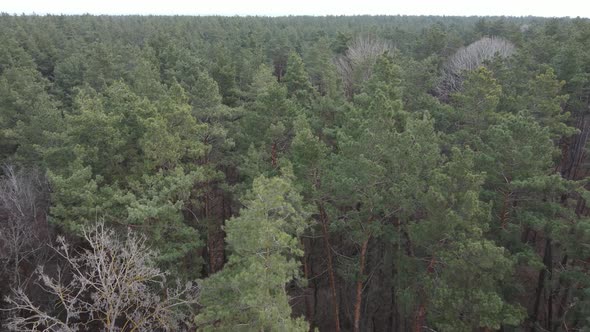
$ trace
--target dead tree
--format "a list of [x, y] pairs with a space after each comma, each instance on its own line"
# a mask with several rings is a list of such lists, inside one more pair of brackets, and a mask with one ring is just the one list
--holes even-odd
[[385, 41], [371, 37], [366, 36], [355, 39], [349, 47], [343, 56], [335, 58], [335, 64], [342, 78], [346, 96], [350, 99], [356, 93], [360, 84], [365, 81], [371, 76], [373, 67], [378, 57], [384, 54], [393, 52], [394, 47]]
[[48, 236], [48, 231], [46, 215], [48, 207], [48, 185], [44, 177], [35, 170], [17, 169], [9, 165], [3, 167], [4, 176], [0, 177], [0, 267], [3, 272], [0, 276], [8, 280], [8, 286], [15, 287], [22, 287], [24, 280], [31, 273], [25, 273], [30, 267], [31, 272], [38, 263]]
[[37, 283], [52, 301], [49, 305], [37, 303], [29, 297], [23, 289], [14, 289], [12, 295], [4, 299], [9, 305], [8, 311], [12, 314], [6, 326], [9, 330], [18, 331], [42, 330], [55, 331], [103, 330], [108, 331], [178, 331], [190, 320], [191, 314], [182, 310], [190, 309], [196, 302], [196, 288], [189, 283], [172, 288], [166, 288], [166, 274], [155, 267], [156, 252], [148, 248], [145, 237], [129, 232], [125, 240], [120, 240], [114, 231], [99, 224], [84, 231], [83, 238], [87, 249], [77, 250], [71, 247], [63, 237], [58, 237], [57, 244], [53, 249], [64, 262], [65, 268], [52, 277], [45, 273], [42, 265], [37, 270]]
[[446, 99], [451, 94], [460, 91], [462, 87], [462, 83], [466, 72], [474, 70], [483, 65], [485, 61], [490, 60], [495, 56], [506, 58], [515, 53], [516, 49], [512, 43], [502, 38], [496, 37], [485, 37], [465, 47], [460, 48], [453, 56], [451, 56], [442, 69], [442, 76], [436, 88], [437, 95], [442, 99]]

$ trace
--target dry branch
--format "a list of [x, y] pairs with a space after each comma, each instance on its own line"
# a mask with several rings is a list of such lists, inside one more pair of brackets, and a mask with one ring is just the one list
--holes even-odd
[[502, 38], [496, 37], [485, 37], [467, 46], [460, 49], [447, 61], [442, 70], [442, 77], [437, 87], [437, 94], [444, 99], [453, 93], [461, 90], [465, 72], [473, 70], [483, 65], [485, 61], [492, 59], [495, 55], [505, 59], [515, 53], [516, 49], [512, 43]]
[[188, 319], [181, 309], [187, 309], [196, 303], [196, 287], [189, 283], [172, 288], [166, 288], [166, 274], [155, 267], [156, 252], [148, 248], [145, 238], [129, 231], [125, 240], [120, 240], [113, 231], [100, 224], [84, 231], [83, 236], [88, 249], [74, 250], [63, 237], [59, 237], [54, 251], [63, 259], [67, 268], [65, 273], [57, 273], [57, 277], [51, 277], [45, 273], [42, 266], [37, 269], [38, 284], [54, 302], [47, 307], [36, 303], [21, 289], [14, 290], [12, 295], [4, 300], [10, 304], [9, 311], [13, 314], [6, 325], [9, 330], [18, 331], [37, 329], [45, 329], [49, 331], [103, 330], [110, 331], [153, 331], [158, 330], [177, 331]]

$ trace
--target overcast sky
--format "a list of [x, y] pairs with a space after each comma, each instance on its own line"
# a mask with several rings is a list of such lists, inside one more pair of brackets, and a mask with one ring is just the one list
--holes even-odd
[[590, 0], [455, 0], [359, 0], [355, 1], [339, 0], [242, 0], [111, 0], [96, 0], [92, 1], [74, 0], [1, 0], [0, 12], [15, 14], [85, 14], [83, 13], [99, 14], [186, 15], [260, 15], [269, 16], [292, 15], [361, 15], [365, 14], [378, 15], [458, 15], [466, 16], [479, 15], [533, 16], [556, 17], [571, 16], [590, 17]]

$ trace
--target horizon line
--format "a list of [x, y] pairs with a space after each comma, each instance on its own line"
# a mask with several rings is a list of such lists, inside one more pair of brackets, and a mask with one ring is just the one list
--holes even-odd
[[229, 18], [238, 17], [277, 18], [300, 17], [359, 17], [363, 16], [367, 17], [446, 17], [469, 18], [477, 17], [486, 18], [517, 18], [574, 19], [578, 18], [589, 19], [590, 17], [582, 16], [543, 16], [530, 14], [524, 15], [483, 15], [477, 14], [465, 15], [455, 14], [457, 15], [439, 14], [281, 14], [277, 15], [269, 14], [229, 14], [207, 13], [200, 14], [196, 13], [185, 14], [183, 13], [94, 13], [87, 12], [83, 13], [36, 13], [38, 12], [24, 13], [8, 12], [0, 11], [0, 15], [5, 16], [96, 16], [113, 16], [117, 17], [130, 16], [159, 17], [224, 17]]

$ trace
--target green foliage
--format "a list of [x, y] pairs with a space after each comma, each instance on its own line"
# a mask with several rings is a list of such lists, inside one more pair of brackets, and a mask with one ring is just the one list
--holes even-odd
[[45, 149], [45, 157], [50, 170], [50, 179], [54, 185], [52, 216], [55, 223], [70, 231], [76, 232], [89, 223], [102, 220], [112, 225], [123, 225], [140, 229], [153, 241], [153, 245], [161, 251], [160, 261], [183, 269], [181, 259], [200, 246], [199, 237], [193, 225], [185, 223], [182, 212], [188, 205], [192, 188], [206, 178], [203, 172], [194, 162], [204, 155], [208, 148], [199, 138], [205, 127], [193, 117], [182, 88], [177, 85], [171, 87], [165, 96], [154, 102], [137, 96], [123, 82], [116, 82], [101, 94], [91, 90], [80, 91], [74, 102], [76, 110], [64, 118], [63, 131], [53, 135], [54, 141]]
[[227, 242], [231, 253], [228, 263], [222, 271], [203, 281], [200, 302], [205, 307], [195, 320], [206, 330], [241, 331], [279, 330], [284, 331], [308, 331], [307, 323], [300, 318], [296, 319], [291, 318], [291, 310], [285, 287], [287, 283], [299, 278], [299, 262], [297, 258], [303, 255], [298, 238], [307, 226], [309, 215], [304, 206], [300, 195], [295, 192], [288, 177], [278, 177], [270, 178], [260, 177], [254, 180], [252, 190], [243, 201], [244, 207], [239, 216], [228, 221], [225, 228]]
[[[497, 109], [502, 91], [501, 87], [488, 69], [481, 67], [476, 70], [469, 73], [464, 82], [465, 89], [459, 93], [452, 95], [453, 104], [456, 109], [455, 119], [454, 122], [458, 124], [459, 135], [474, 136], [475, 133], [486, 128], [495, 121], [497, 114]], [[473, 137], [465, 137], [464, 140], [473, 142]]]
[[464, 331], [472, 331], [477, 328], [486, 327], [497, 329], [504, 325], [518, 325], [524, 317], [524, 311], [521, 307], [507, 304], [496, 291], [499, 283], [505, 282], [513, 267], [511, 260], [505, 257], [503, 249], [496, 246], [490, 241], [483, 241], [468, 241], [464, 243], [458, 244], [442, 254], [440, 259], [445, 268], [440, 277], [432, 281], [431, 287], [433, 296], [432, 320], [436, 326], [443, 330]]
[[497, 328], [503, 324], [516, 325], [525, 317], [521, 306], [509, 303], [502, 295], [502, 285], [509, 280], [514, 267], [514, 262], [503, 248], [484, 238], [484, 234], [488, 229], [490, 216], [488, 206], [479, 200], [478, 196], [485, 177], [474, 169], [474, 153], [469, 150], [464, 151], [454, 148], [451, 159], [437, 170], [423, 199], [425, 206], [425, 219], [410, 225], [410, 236], [413, 240], [416, 252], [431, 257], [427, 267], [423, 266], [425, 289], [424, 296], [428, 299], [429, 317], [435, 326], [443, 330], [469, 331], [481, 327]]
[[[408, 330], [420, 323], [424, 330], [451, 331], [539, 329], [588, 329], [590, 230], [587, 182], [588, 106], [590, 102], [590, 22], [586, 19], [418, 17], [197, 17], [20, 16], [0, 15], [0, 161], [24, 168], [34, 167], [47, 174], [51, 190], [48, 211], [38, 209], [40, 221], [47, 215], [56, 232], [75, 237], [87, 225], [102, 221], [117, 230], [138, 229], [160, 253], [158, 264], [180, 279], [204, 277], [197, 330], [308, 330], [308, 324], [322, 330], [337, 330], [326, 314], [339, 310], [341, 330], [359, 322], [359, 330]], [[451, 97], [436, 95], [446, 57], [486, 35], [508, 39], [517, 48], [512, 56], [491, 58], [476, 69], [461, 73], [462, 84]], [[331, 270], [339, 272], [332, 281], [326, 271], [331, 254]], [[336, 299], [322, 299], [333, 285]], [[306, 311], [308, 323], [291, 315]], [[300, 278], [302, 261], [309, 281]]]
[[305, 116], [301, 115], [295, 119], [294, 126], [295, 136], [291, 146], [292, 162], [297, 183], [302, 187], [301, 192], [308, 198], [317, 197], [320, 193], [318, 191], [327, 165], [329, 153], [329, 149], [318, 137], [313, 134], [309, 122]]
[[59, 121], [59, 112], [57, 108], [58, 104], [47, 92], [49, 84], [34, 68], [24, 67], [12, 67], [4, 69], [0, 75], [0, 158], [4, 160], [13, 159], [20, 163], [30, 166], [41, 164], [41, 158], [39, 152], [39, 146], [43, 144], [46, 138], [46, 132], [57, 129]]
[[288, 59], [286, 73], [283, 81], [286, 85], [288, 94], [293, 97], [302, 105], [306, 106], [310, 104], [313, 89], [310, 82], [309, 77], [305, 69], [304, 64], [300, 56], [296, 52], [291, 52]]
[[321, 96], [326, 96], [335, 97], [342, 93], [339, 89], [337, 78], [337, 71], [333, 61], [333, 55], [329, 44], [329, 40], [325, 38], [321, 38], [309, 51], [304, 57], [307, 71], [310, 77], [311, 83], [316, 89]]
[[253, 100], [247, 105], [244, 116], [241, 120], [240, 126], [236, 141], [241, 152], [242, 162], [239, 167], [248, 184], [256, 177], [260, 175], [276, 175], [279, 166], [283, 161], [292, 137], [292, 124], [298, 110], [295, 102], [288, 98], [287, 87], [281, 84], [272, 76], [271, 68], [262, 65], [257, 72], [250, 88]]
[[543, 126], [548, 128], [552, 134], [553, 138], [570, 136], [577, 131], [573, 128], [568, 126], [566, 122], [570, 115], [568, 112], [564, 112], [562, 107], [568, 99], [568, 95], [564, 95], [560, 94], [565, 81], [558, 81], [554, 72], [550, 67], [543, 72], [536, 76], [533, 81], [529, 84], [530, 91], [527, 97], [526, 112], [534, 117]]

